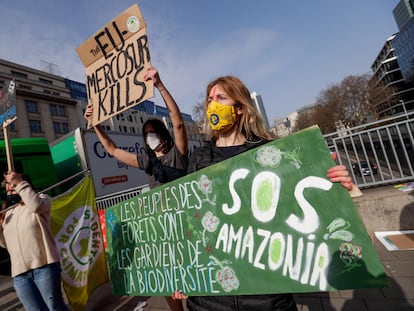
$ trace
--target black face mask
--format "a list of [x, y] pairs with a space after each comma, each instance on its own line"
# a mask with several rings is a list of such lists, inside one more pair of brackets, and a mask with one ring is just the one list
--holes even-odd
[[21, 202], [21, 198], [19, 194], [14, 194], [10, 195], [7, 195], [7, 205], [10, 206], [18, 203]]

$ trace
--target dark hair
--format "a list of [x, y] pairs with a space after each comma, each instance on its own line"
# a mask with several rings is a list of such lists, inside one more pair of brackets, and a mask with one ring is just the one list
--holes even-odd
[[[13, 202], [13, 198], [10, 202], [8, 199], [8, 196], [6, 188], [6, 181], [4, 178], [4, 180], [0, 182], [0, 200], [3, 201], [8, 201], [8, 205], [6, 206], [10, 206], [10, 203], [11, 202]], [[29, 175], [15, 172], [21, 175], [22, 181], [26, 181], [30, 186], [33, 190], [37, 192], [37, 188], [35, 188]], [[20, 196], [16, 194], [18, 198], [18, 201], [14, 203], [11, 204], [12, 205], [14, 205], [16, 203], [21, 201], [21, 200]], [[1, 206], [0, 208], [1, 210]]]
[[148, 153], [152, 152], [152, 151], [149, 147], [146, 142], [146, 138], [147, 134], [145, 131], [145, 127], [150, 124], [154, 129], [154, 130], [159, 136], [161, 141], [162, 147], [162, 151], [165, 155], [174, 145], [174, 142], [172, 137], [170, 133], [165, 125], [161, 120], [157, 119], [148, 119], [144, 124], [142, 128], [143, 136], [144, 136], [144, 140]]

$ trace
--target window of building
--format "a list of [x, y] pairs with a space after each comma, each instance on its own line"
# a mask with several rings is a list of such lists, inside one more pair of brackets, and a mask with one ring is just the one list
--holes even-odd
[[21, 89], [30, 90], [33, 88], [31, 86], [19, 84], [19, 88]]
[[135, 128], [134, 127], [130, 127], [130, 131], [131, 133], [135, 133]]
[[22, 73], [20, 72], [14, 71], [12, 70], [11, 72], [12, 76], [16, 77], [25, 78], [27, 79], [28, 78], [27, 74]]
[[64, 134], [67, 134], [69, 131], [69, 127], [68, 123], [62, 123], [62, 130]]
[[57, 134], [61, 134], [61, 127], [59, 122], [53, 122], [54, 133], [55, 132]]
[[47, 79], [41, 78], [39, 78], [39, 80], [40, 82], [46, 84], [51, 85], [54, 83], [52, 81]]
[[66, 116], [66, 111], [65, 106], [58, 106], [59, 114], [61, 116]]
[[32, 133], [42, 133], [42, 131], [41, 122], [38, 120], [29, 120], [29, 126]]
[[65, 106], [58, 105], [54, 104], [50, 104], [50, 112], [52, 116], [59, 116], [66, 117], [66, 111]]
[[67, 134], [69, 131], [69, 127], [68, 123], [62, 122], [53, 122], [53, 126], [55, 134]]
[[53, 104], [50, 104], [50, 112], [52, 116], [57, 116], [57, 105]]
[[38, 104], [36, 101], [30, 100], [25, 100], [25, 104], [27, 112], [30, 113], [39, 113]]

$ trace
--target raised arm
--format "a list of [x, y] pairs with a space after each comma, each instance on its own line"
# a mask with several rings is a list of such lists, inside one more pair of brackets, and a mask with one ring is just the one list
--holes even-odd
[[174, 138], [175, 144], [179, 152], [184, 155], [188, 155], [188, 139], [184, 122], [179, 108], [174, 99], [170, 93], [161, 80], [158, 71], [154, 67], [150, 67], [144, 77], [145, 80], [153, 80], [155, 86], [160, 93], [169, 112], [170, 117], [172, 121], [173, 126]]
[[[97, 125], [93, 127], [96, 133], [99, 140], [107, 152], [118, 160], [130, 166], [134, 167], [139, 168], [139, 165], [137, 159], [137, 155], [129, 152], [117, 147], [117, 146], [109, 136], [105, 132], [102, 126]], [[88, 105], [84, 115], [85, 120], [89, 120], [92, 115], [93, 109], [92, 105]]]

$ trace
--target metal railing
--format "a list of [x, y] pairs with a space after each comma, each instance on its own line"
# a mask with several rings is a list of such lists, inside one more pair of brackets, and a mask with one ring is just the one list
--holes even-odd
[[367, 188], [382, 185], [404, 182], [414, 180], [414, 112], [411, 112], [360, 126], [325, 135], [324, 137], [331, 151], [336, 153], [338, 163], [346, 166], [351, 173], [354, 181], [361, 188]]
[[98, 210], [102, 210], [110, 207], [120, 203], [133, 197], [149, 190], [149, 189], [148, 185], [144, 185], [134, 188], [133, 188], [118, 192], [99, 197], [96, 198], [96, 202], [97, 208]]
[[[414, 180], [414, 112], [406, 114], [333, 133], [324, 136], [330, 150], [336, 152], [338, 164], [346, 165], [352, 176], [354, 181], [360, 188], [364, 188], [407, 181]], [[96, 198], [97, 208], [100, 210], [108, 208], [149, 190], [148, 185], [142, 186], [107, 195]]]

